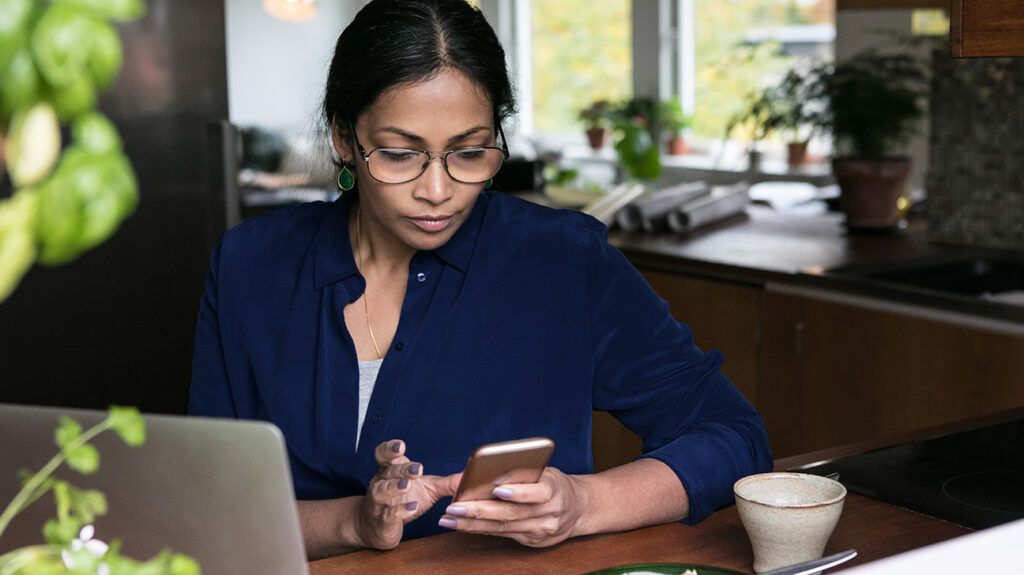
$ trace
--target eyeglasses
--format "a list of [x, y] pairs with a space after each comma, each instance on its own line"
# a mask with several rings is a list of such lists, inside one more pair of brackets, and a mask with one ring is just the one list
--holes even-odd
[[462, 183], [473, 184], [482, 183], [494, 177], [509, 156], [507, 145], [500, 124], [496, 122], [498, 133], [502, 143], [501, 148], [490, 146], [466, 147], [443, 151], [433, 151], [388, 147], [376, 148], [367, 152], [359, 142], [353, 126], [348, 124], [359, 152], [366, 163], [370, 176], [381, 183], [390, 184], [406, 183], [416, 179], [425, 172], [431, 160], [440, 158], [450, 178]]

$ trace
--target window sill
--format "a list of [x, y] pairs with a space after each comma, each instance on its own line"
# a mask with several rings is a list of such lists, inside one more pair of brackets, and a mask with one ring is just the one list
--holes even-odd
[[[679, 156], [661, 154], [662, 172], [657, 183], [671, 183], [687, 180], [706, 180], [713, 185], [733, 183], [744, 179], [752, 183], [767, 181], [786, 181], [807, 183], [820, 187], [831, 185], [835, 183], [829, 163], [820, 161], [792, 168], [784, 161], [764, 158], [759, 169], [752, 171], [748, 169], [746, 158], [738, 159], [721, 158], [703, 153], [693, 153]], [[607, 146], [599, 150], [593, 150], [586, 146], [566, 146], [562, 152], [563, 159], [571, 163], [594, 163], [617, 164], [617, 158], [612, 148]]]

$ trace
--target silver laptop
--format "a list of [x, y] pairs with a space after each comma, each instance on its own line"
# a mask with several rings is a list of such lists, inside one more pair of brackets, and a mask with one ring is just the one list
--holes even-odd
[[[82, 475], [62, 465], [55, 475], [78, 487], [100, 489], [108, 498], [108, 513], [95, 521], [95, 538], [108, 542], [116, 538], [123, 541], [122, 554], [137, 559], [148, 559], [164, 548], [194, 557], [207, 575], [233, 574], [256, 575], [304, 574], [308, 572], [282, 435], [276, 427], [266, 423], [186, 417], [146, 415], [147, 442], [139, 447], [126, 446], [112, 430], [92, 441], [100, 453], [100, 469], [95, 475]], [[0, 511], [7, 506], [19, 488], [18, 469], [38, 470], [58, 451], [53, 437], [59, 415], [70, 415], [86, 428], [105, 418], [106, 412], [0, 405]], [[24, 545], [43, 543], [41, 529], [45, 520], [56, 515], [51, 493], [28, 508], [8, 528], [0, 542], [0, 553]]]

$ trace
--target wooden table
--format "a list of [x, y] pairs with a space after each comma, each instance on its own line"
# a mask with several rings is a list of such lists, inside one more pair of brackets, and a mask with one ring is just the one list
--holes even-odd
[[[697, 525], [668, 524], [616, 534], [601, 535], [571, 540], [549, 549], [531, 549], [505, 539], [454, 533], [405, 542], [392, 551], [364, 551], [315, 561], [310, 564], [311, 575], [357, 573], [580, 573], [620, 564], [664, 562], [697, 563], [726, 567], [750, 573], [753, 553], [734, 506], [718, 512]], [[848, 497], [838, 526], [825, 553], [856, 547], [860, 555], [847, 566], [875, 560], [965, 534], [968, 529], [851, 493]]]

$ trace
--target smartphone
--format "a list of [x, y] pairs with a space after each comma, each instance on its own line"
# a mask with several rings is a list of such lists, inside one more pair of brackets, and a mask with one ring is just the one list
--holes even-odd
[[469, 459], [453, 501], [471, 501], [491, 499], [497, 499], [492, 492], [495, 487], [504, 484], [534, 483], [538, 481], [552, 454], [555, 446], [550, 438], [537, 437], [489, 444], [478, 447]]

